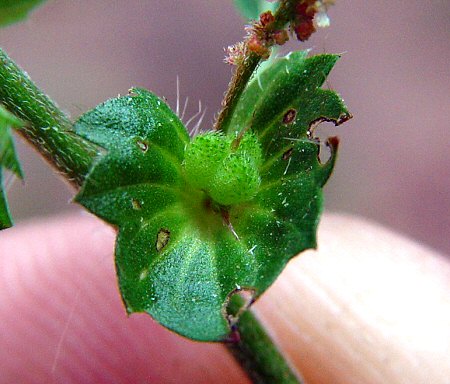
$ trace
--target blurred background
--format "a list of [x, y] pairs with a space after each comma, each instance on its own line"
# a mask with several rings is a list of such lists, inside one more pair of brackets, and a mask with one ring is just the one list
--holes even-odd
[[[342, 95], [355, 118], [339, 128], [325, 124], [320, 127], [321, 135], [339, 135], [341, 139], [340, 157], [335, 172], [326, 188], [326, 210], [348, 212], [372, 219], [438, 250], [450, 254], [450, 164], [448, 130], [450, 118], [450, 2], [446, 0], [353, 1], [337, 0], [337, 5], [330, 10], [331, 27], [318, 33], [308, 42], [291, 44], [287, 49], [313, 48], [312, 53], [330, 52], [345, 53], [329, 78], [329, 85]], [[0, 45], [31, 77], [37, 84], [74, 118], [108, 98], [123, 94], [132, 86], [146, 87], [160, 96], [165, 96], [174, 108], [176, 104], [176, 78], [180, 79], [181, 101], [189, 96], [188, 117], [197, 111], [199, 99], [207, 109], [202, 128], [210, 128], [231, 75], [231, 67], [223, 63], [223, 48], [242, 39], [244, 22], [235, 10], [231, 0], [186, 1], [102, 0], [82, 1], [59, 0], [50, 1], [33, 13], [28, 21], [0, 30]], [[32, 150], [19, 141], [18, 146], [26, 177], [25, 184], [16, 181], [8, 191], [16, 224], [31, 217], [55, 214], [64, 210], [80, 209], [69, 203], [74, 191], [54, 174]]]

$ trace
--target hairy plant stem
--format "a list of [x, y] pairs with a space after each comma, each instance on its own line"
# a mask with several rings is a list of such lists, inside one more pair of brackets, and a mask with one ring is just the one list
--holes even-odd
[[72, 130], [72, 125], [67, 116], [43, 93], [36, 86], [30, 79], [7, 55], [4, 51], [0, 49], [0, 102], [11, 112], [27, 123], [18, 132], [27, 140], [60, 172], [76, 187], [80, 187], [91, 166], [94, 159], [98, 152], [97, 148], [77, 135]]
[[[98, 153], [98, 148], [78, 136], [72, 129], [72, 125], [67, 116], [41, 91], [36, 86], [24, 72], [0, 49], [0, 103], [7, 107], [9, 111], [13, 113], [26, 122], [25, 126], [18, 130], [23, 137], [28, 141], [68, 180], [77, 188], [81, 187]], [[263, 326], [252, 313], [248, 310], [241, 315], [238, 326], [241, 341], [233, 343], [227, 343], [228, 348], [251, 378], [254, 383], [274, 384], [301, 383], [266, 332]], [[242, 92], [243, 88], [259, 62], [259, 58], [251, 56], [249, 66], [241, 77], [236, 92]], [[230, 305], [240, 306], [238, 297]]]
[[[244, 52], [245, 56], [238, 64], [234, 72], [222, 102], [222, 108], [217, 117], [214, 127], [215, 130], [226, 130], [241, 95], [261, 62], [264, 58], [248, 49], [248, 41], [246, 41]], [[270, 26], [270, 30], [274, 30], [283, 29], [289, 22], [292, 18], [294, 13], [294, 7], [303, 0], [282, 0], [274, 16], [275, 20]], [[267, 48], [270, 48], [270, 44], [268, 41]]]
[[237, 67], [234, 72], [227, 91], [222, 102], [222, 108], [218, 116], [214, 126], [214, 130], [225, 130], [229, 122], [230, 121], [238, 100], [262, 59], [261, 56], [254, 53], [250, 53]]
[[[297, 373], [290, 366], [270, 337], [264, 327], [250, 310], [246, 310], [240, 315], [237, 327], [239, 334], [237, 340], [226, 344], [228, 349], [246, 372], [253, 382], [259, 384], [301, 384], [302, 380]], [[239, 295], [233, 295], [227, 309], [232, 313], [238, 313], [245, 303]]]

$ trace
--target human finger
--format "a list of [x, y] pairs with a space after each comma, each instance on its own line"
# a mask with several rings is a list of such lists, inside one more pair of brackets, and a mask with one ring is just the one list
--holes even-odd
[[387, 229], [356, 217], [340, 215], [325, 215], [319, 227], [319, 240], [318, 251], [309, 251], [293, 259], [281, 276], [254, 307], [288, 356], [304, 375], [308, 383], [328, 383], [339, 384], [361, 383], [370, 384], [387, 383], [394, 384], [401, 383], [416, 384], [421, 383], [448, 384], [450, 376], [450, 265], [449, 261], [431, 250]]
[[188, 340], [168, 331], [144, 314], [134, 314], [128, 318], [119, 296], [113, 263], [114, 231], [99, 220], [86, 214], [78, 214], [34, 222], [0, 233], [0, 355], [1, 383], [42, 383], [249, 383], [240, 369], [222, 345], [195, 342]]

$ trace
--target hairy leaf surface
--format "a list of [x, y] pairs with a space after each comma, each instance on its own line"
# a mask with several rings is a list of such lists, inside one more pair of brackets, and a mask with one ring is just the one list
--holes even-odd
[[337, 139], [328, 140], [332, 150], [331, 158], [323, 165], [319, 160], [319, 145], [313, 136], [312, 123], [327, 120], [338, 124], [351, 117], [341, 99], [334, 92], [320, 88], [338, 57], [333, 55], [323, 55], [307, 58], [305, 53], [295, 53], [277, 61], [254, 80], [244, 92], [226, 133], [235, 137], [247, 129], [252, 130], [261, 144], [264, 155], [258, 170], [262, 178], [259, 190], [251, 200], [229, 206], [219, 206], [202, 190], [194, 188], [183, 170], [183, 160], [189, 137], [182, 123], [163, 101], [144, 89], [133, 89], [129, 95], [110, 100], [82, 116], [75, 125], [76, 133], [106, 149], [95, 164], [76, 200], [93, 212], [119, 228], [116, 246], [116, 265], [121, 293], [128, 312], [146, 312], [163, 325], [189, 338], [200, 340], [224, 340], [230, 330], [227, 312], [227, 303], [231, 295], [243, 289], [251, 291], [255, 299], [270, 286], [289, 260], [303, 250], [316, 247], [316, 229], [322, 207], [322, 187], [328, 178], [335, 162]]

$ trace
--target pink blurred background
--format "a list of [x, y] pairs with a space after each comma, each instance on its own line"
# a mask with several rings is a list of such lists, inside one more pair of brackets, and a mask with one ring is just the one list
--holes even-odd
[[[450, 60], [450, 2], [446, 0], [357, 1], [339, 0], [330, 12], [331, 27], [317, 34], [307, 43], [290, 45], [291, 49], [313, 48], [313, 53], [336, 52], [344, 54], [331, 76], [329, 84], [343, 96], [355, 118], [340, 128], [322, 125], [322, 133], [341, 136], [341, 152], [335, 173], [326, 188], [326, 210], [349, 212], [375, 220], [445, 253], [450, 253], [450, 157], [448, 153], [449, 142], [446, 132], [450, 118], [450, 76], [448, 71]], [[108, 98], [125, 93], [130, 86], [143, 86], [166, 98], [173, 107], [176, 102], [176, 76], [180, 79], [182, 100], [189, 95], [190, 103], [187, 116], [196, 112], [198, 99], [208, 108], [202, 128], [210, 128], [230, 76], [231, 68], [222, 63], [224, 47], [241, 39], [243, 35], [243, 21], [234, 9], [231, 0], [148, 1], [138, 0], [117, 1], [99, 0], [80, 2], [60, 0], [49, 2], [37, 10], [27, 22], [0, 30], [0, 44], [16, 62], [26, 70], [34, 81], [74, 118]], [[32, 150], [19, 142], [20, 155], [26, 175], [25, 186], [16, 181], [9, 191], [12, 211], [18, 223], [32, 216], [49, 215], [65, 210], [77, 208], [69, 204], [73, 191], [56, 177]]]

